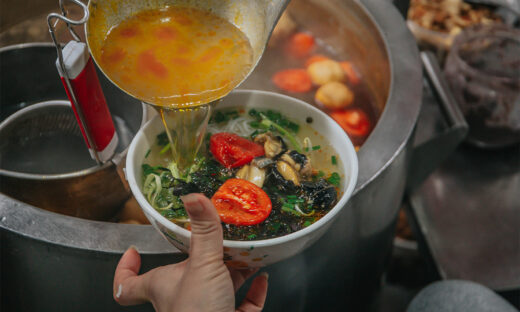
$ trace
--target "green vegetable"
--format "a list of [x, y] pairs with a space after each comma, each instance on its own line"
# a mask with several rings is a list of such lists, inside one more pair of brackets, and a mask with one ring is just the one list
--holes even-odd
[[307, 220], [303, 223], [303, 227], [307, 227], [312, 224], [312, 222], [308, 220]]
[[145, 159], [148, 157], [151, 151], [151, 149], [148, 149], [147, 153], [145, 155]]
[[319, 145], [315, 146], [313, 146], [312, 148], [313, 152], [314, 150], [318, 150], [322, 147]]
[[263, 125], [268, 128], [274, 127], [273, 128], [275, 129], [289, 140], [297, 152], [302, 153], [302, 151], [301, 147], [299, 143], [296, 139], [295, 136], [281, 126], [275, 123], [262, 113], [259, 114], [262, 118], [261, 125]]
[[163, 154], [167, 152], [170, 148], [170, 143], [167, 144], [163, 147], [159, 153], [160, 154], [162, 155]]
[[327, 179], [327, 183], [328, 182], [333, 185], [337, 187], [341, 186], [340, 185], [341, 179], [340, 175], [336, 172], [335, 172], [331, 174], [331, 176]]
[[240, 115], [238, 111], [236, 110], [231, 110], [229, 111], [216, 111], [214, 115], [210, 119], [209, 123], [220, 123], [229, 121], [231, 119], [235, 119], [239, 117]]
[[331, 157], [331, 161], [332, 165], [337, 165], [337, 160], [335, 155], [332, 155]]
[[161, 166], [155, 166], [153, 167], [147, 164], [143, 164], [142, 166], [143, 172], [143, 176], [145, 177], [150, 174], [154, 173], [155, 174], [159, 174], [163, 171], [168, 170], [168, 169]]
[[283, 204], [281, 210], [288, 213], [298, 216], [301, 216], [301, 214], [297, 211], [292, 208], [291, 207], [291, 206], [287, 204]]
[[251, 240], [256, 238], [258, 236], [255, 234], [251, 234], [247, 236], [248, 237], [246, 238]]

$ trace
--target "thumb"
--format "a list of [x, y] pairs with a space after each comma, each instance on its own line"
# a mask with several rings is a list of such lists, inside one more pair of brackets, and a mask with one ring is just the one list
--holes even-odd
[[214, 206], [208, 198], [201, 194], [189, 194], [181, 198], [184, 204], [186, 210], [190, 218], [191, 227], [190, 262], [195, 264], [200, 263], [207, 263], [213, 261], [222, 261], [223, 255], [223, 234], [220, 219]]
[[149, 274], [138, 275], [141, 264], [141, 259], [139, 254], [135, 248], [129, 248], [123, 255], [118, 264], [115, 272], [113, 284], [113, 295], [115, 300], [122, 305], [131, 305], [140, 304], [148, 301], [147, 288]]

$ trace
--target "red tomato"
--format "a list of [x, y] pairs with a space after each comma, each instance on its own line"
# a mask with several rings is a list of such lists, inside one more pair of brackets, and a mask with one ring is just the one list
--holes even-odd
[[369, 133], [370, 127], [370, 122], [366, 114], [362, 110], [358, 109], [353, 109], [349, 110], [344, 110], [332, 112], [330, 115], [349, 135], [356, 136], [360, 137], [365, 136]]
[[306, 70], [302, 69], [285, 69], [287, 70], [282, 70], [273, 75], [272, 80], [275, 85], [279, 88], [286, 91], [293, 92], [306, 92], [312, 89], [312, 82]]
[[315, 40], [312, 35], [305, 33], [301, 32], [295, 34], [290, 38], [285, 47], [285, 51], [290, 55], [297, 58], [305, 58], [314, 50], [315, 46]]
[[245, 226], [257, 224], [265, 220], [269, 215], [272, 209], [272, 204], [270, 199], [266, 193], [260, 188], [254, 184], [246, 180], [240, 179], [229, 179], [222, 185], [212, 197], [212, 201], [220, 217], [222, 222], [230, 224], [241, 225]]
[[235, 168], [247, 164], [253, 160], [253, 158], [264, 155], [264, 147], [242, 137], [235, 134], [223, 132], [212, 135], [210, 139], [210, 150], [214, 157], [223, 165], [228, 168]]

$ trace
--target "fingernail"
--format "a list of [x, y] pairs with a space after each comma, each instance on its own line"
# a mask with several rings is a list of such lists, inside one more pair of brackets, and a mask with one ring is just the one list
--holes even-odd
[[265, 272], [262, 272], [258, 275], [264, 276], [267, 281], [268, 281], [269, 277], [269, 274], [268, 273], [264, 271]]
[[139, 252], [138, 248], [134, 245], [130, 245], [127, 249], [127, 250], [132, 249], [133, 249], [138, 252]]
[[122, 284], [119, 284], [117, 293], [116, 294], [116, 298], [120, 298], [120, 297], [122, 293]]

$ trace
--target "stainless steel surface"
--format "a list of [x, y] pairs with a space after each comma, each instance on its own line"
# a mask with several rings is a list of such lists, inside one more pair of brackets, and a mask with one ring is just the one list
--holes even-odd
[[[50, 174], [19, 172], [0, 165], [0, 189], [3, 193], [38, 207], [75, 216], [97, 220], [110, 218], [129, 196], [129, 192], [124, 186], [116, 169], [117, 165], [125, 154], [128, 144], [141, 125], [145, 116], [141, 104], [125, 95], [105, 79], [101, 81], [109, 107], [113, 115], [117, 132], [121, 139], [116, 150], [116, 154], [112, 161], [101, 166], [97, 166], [93, 163], [79, 170]], [[0, 90], [1, 120], [22, 108], [46, 100], [68, 100], [54, 65], [56, 57], [52, 44], [30, 44], [32, 45], [13, 46], [0, 49]], [[86, 148], [83, 152], [88, 155]]]
[[[429, 89], [427, 90], [432, 90], [432, 101], [436, 106], [440, 104], [440, 118], [445, 121], [444, 126], [436, 130], [430, 128], [426, 131], [420, 131], [425, 128], [419, 127], [419, 134], [415, 136], [413, 158], [407, 184], [410, 190], [421, 184], [421, 182], [451, 154], [468, 133], [468, 126], [460, 109], [445, 79], [434, 54], [430, 52], [422, 52], [420, 54]], [[433, 115], [425, 116], [419, 119], [425, 123], [428, 120], [434, 120]], [[423, 109], [429, 109], [429, 106], [425, 107], [423, 103]]]
[[520, 145], [512, 148], [493, 151], [482, 150], [468, 146], [460, 146], [439, 169], [434, 172], [418, 190], [411, 195], [411, 204], [422, 233], [426, 240], [439, 272], [443, 278], [471, 280], [480, 283], [498, 291], [512, 290], [520, 287]]
[[[360, 68], [375, 96], [382, 114], [375, 129], [359, 152], [360, 172], [355, 194], [326, 235], [304, 253], [265, 269], [270, 272], [270, 289], [266, 311], [341, 310], [356, 306], [369, 298], [381, 283], [381, 277], [390, 254], [397, 215], [406, 183], [406, 178], [411, 158], [411, 138], [420, 109], [422, 76], [419, 56], [415, 42], [398, 12], [391, 4], [377, 0], [343, 1], [294, 0], [289, 9], [299, 13], [310, 30], [325, 34], [324, 39], [343, 49]], [[57, 303], [63, 310], [117, 310], [111, 294], [111, 280], [114, 268], [121, 254], [130, 245], [135, 245], [144, 254], [143, 265], [147, 268], [163, 263], [178, 261], [182, 257], [179, 252], [166, 245], [151, 226], [122, 225], [77, 219], [55, 214], [22, 204], [0, 195], [0, 225], [2, 229], [2, 272], [9, 270], [7, 277], [1, 281], [5, 297], [22, 310], [55, 310]], [[19, 301], [27, 292], [21, 287], [7, 287], [21, 282], [30, 285], [31, 300]], [[254, 73], [249, 79], [256, 79]]]

